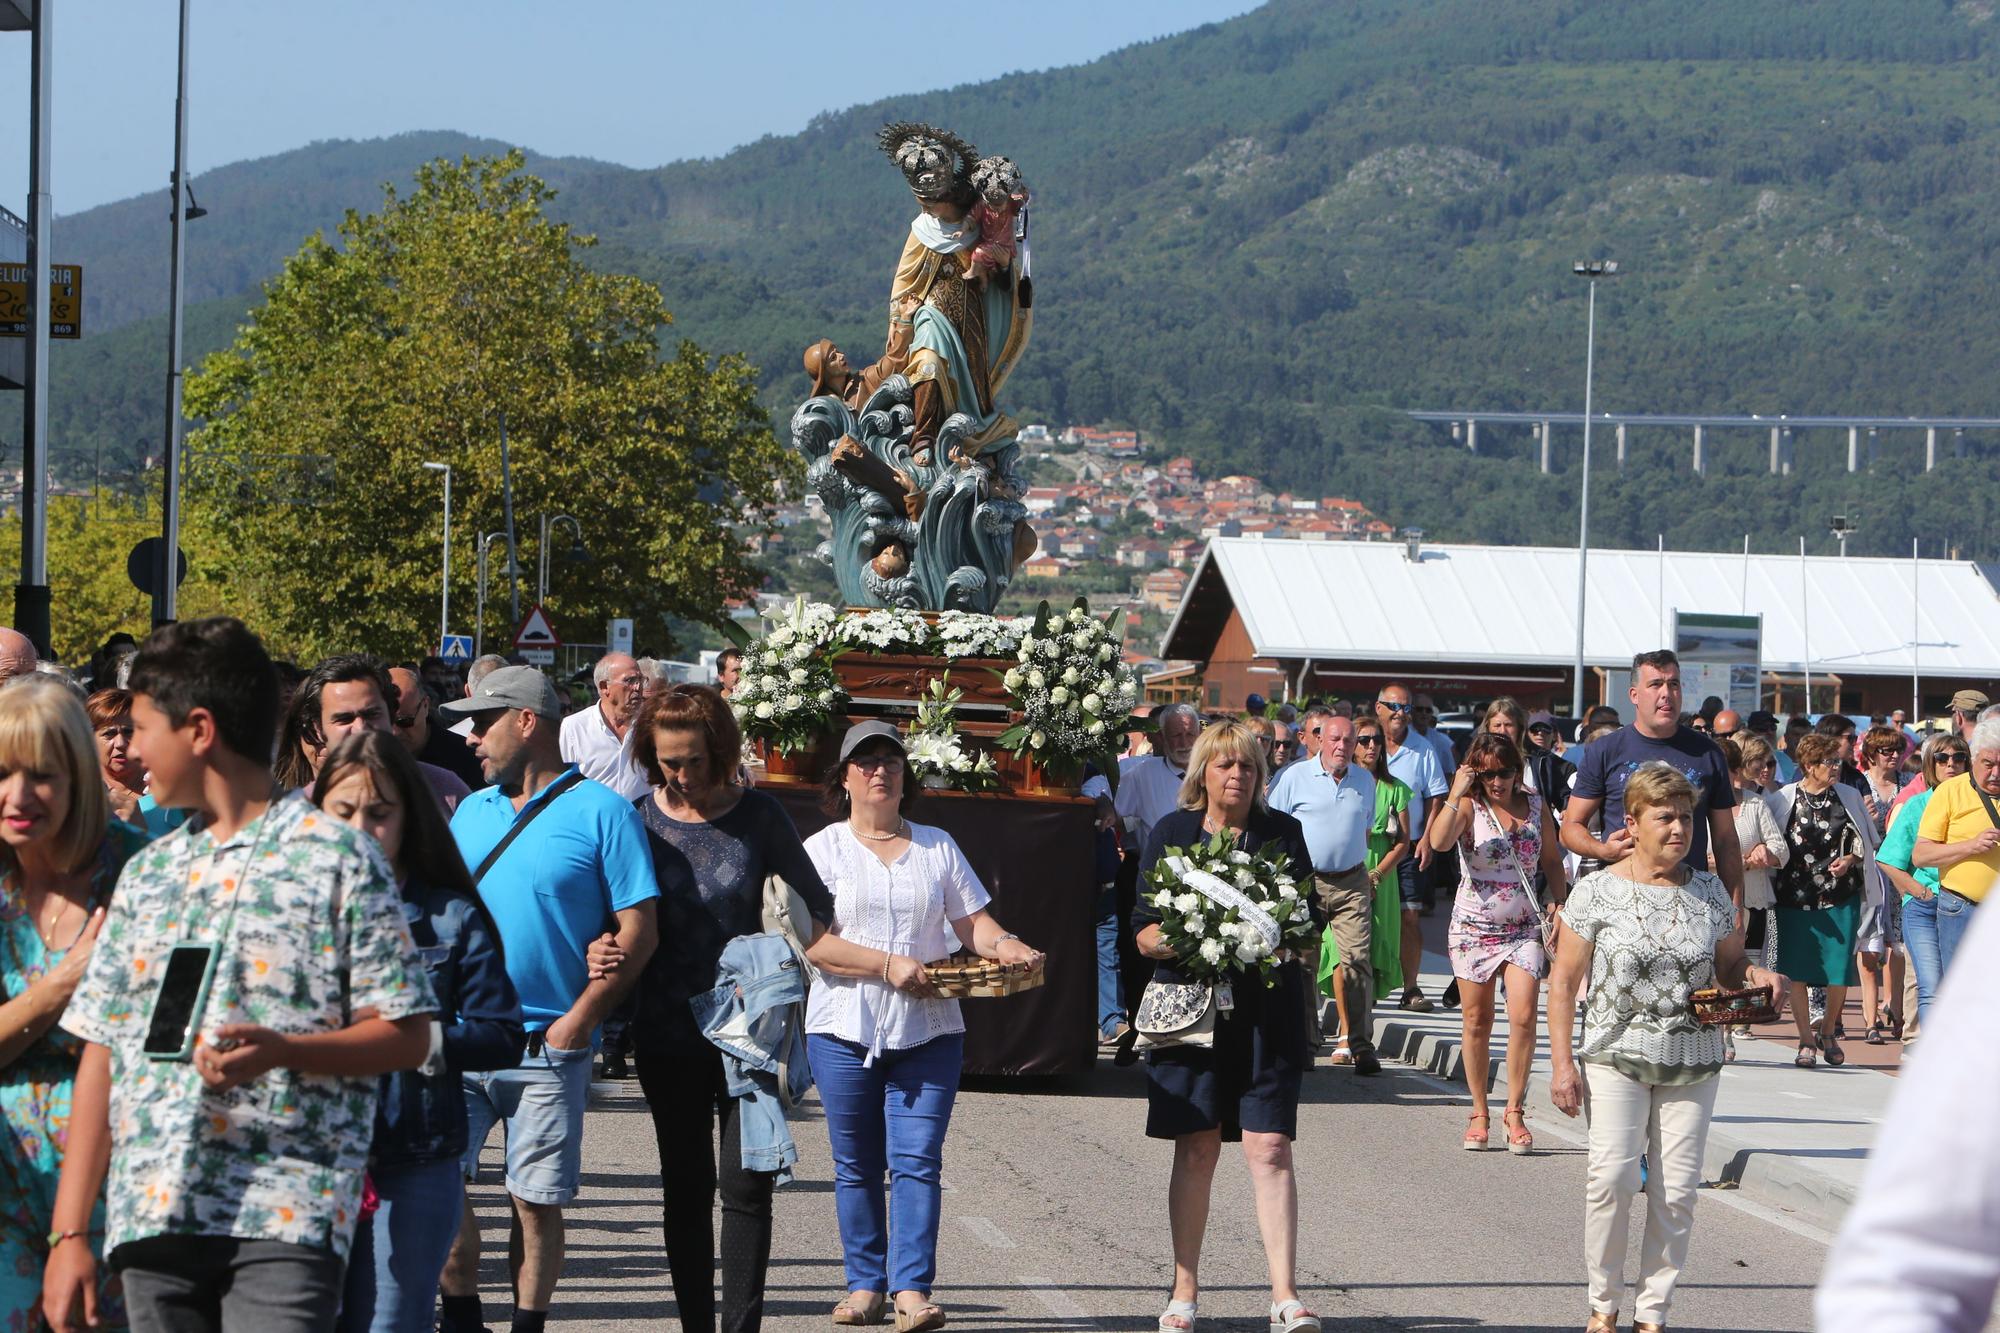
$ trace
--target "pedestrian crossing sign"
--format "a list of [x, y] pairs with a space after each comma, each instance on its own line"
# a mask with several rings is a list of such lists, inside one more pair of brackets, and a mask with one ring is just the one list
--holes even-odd
[[442, 638], [438, 656], [445, 662], [453, 664], [471, 662], [473, 655], [473, 636], [448, 634]]

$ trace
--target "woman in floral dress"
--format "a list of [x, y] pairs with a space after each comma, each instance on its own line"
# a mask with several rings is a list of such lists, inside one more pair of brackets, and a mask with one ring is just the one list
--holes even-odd
[[[125, 861], [145, 840], [141, 830], [111, 820], [89, 719], [82, 704], [59, 682], [17, 682], [0, 691], [0, 1245], [0, 1330], [41, 1328], [40, 1297], [49, 1231], [69, 1121], [71, 1092], [82, 1044], [57, 1026], [83, 971], [113, 886]], [[122, 1327], [122, 1312], [100, 1300], [99, 1313]], [[101, 1238], [102, 1204], [93, 1219], [93, 1247]]]
[[1514, 743], [1504, 735], [1486, 731], [1475, 737], [1454, 777], [1452, 789], [1425, 827], [1433, 853], [1460, 850], [1460, 881], [1449, 929], [1448, 951], [1461, 996], [1465, 1072], [1474, 1107], [1462, 1147], [1478, 1152], [1488, 1146], [1490, 1120], [1487, 1098], [1495, 984], [1505, 974], [1509, 1024], [1507, 1063], [1508, 1096], [1503, 1118], [1510, 1154], [1527, 1155], [1534, 1147], [1523, 1110], [1535, 1044], [1540, 980], [1547, 970], [1542, 917], [1532, 896], [1533, 868], [1539, 865], [1558, 902], [1566, 884], [1556, 832], [1544, 800], [1521, 785], [1522, 759]]

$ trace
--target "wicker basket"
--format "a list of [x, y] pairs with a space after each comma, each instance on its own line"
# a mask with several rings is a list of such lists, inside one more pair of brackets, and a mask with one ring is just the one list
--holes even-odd
[[1026, 968], [1013, 967], [966, 953], [959, 953], [944, 961], [925, 964], [925, 970], [941, 996], [952, 998], [987, 998], [1004, 996], [1040, 987], [1044, 980], [1044, 960], [1038, 959]]
[[1733, 990], [1713, 987], [1694, 991], [1690, 998], [1697, 1023], [1706, 1026], [1761, 1024], [1775, 1023], [1778, 1017], [1771, 989], [1765, 986]]

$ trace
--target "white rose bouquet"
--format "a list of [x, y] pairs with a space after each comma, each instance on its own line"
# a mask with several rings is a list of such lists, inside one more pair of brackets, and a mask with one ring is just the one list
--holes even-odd
[[746, 738], [763, 740], [784, 755], [805, 748], [831, 730], [835, 718], [843, 714], [849, 698], [834, 672], [833, 661], [841, 649], [837, 637], [838, 614], [833, 607], [800, 599], [773, 618], [771, 632], [763, 638], [747, 640], [739, 645], [743, 654], [742, 671], [730, 703]]
[[1005, 673], [1004, 684], [1023, 720], [998, 737], [998, 744], [1018, 755], [1028, 754], [1046, 769], [1077, 776], [1086, 762], [1093, 762], [1115, 787], [1121, 733], [1131, 728], [1131, 712], [1140, 700], [1141, 682], [1137, 672], [1121, 660], [1122, 638], [1112, 631], [1109, 618], [1103, 621], [1091, 617], [1086, 599], [1078, 598], [1068, 613], [1054, 613], [1044, 601], [1020, 636], [1016, 666]]
[[1231, 834], [1219, 833], [1207, 841], [1189, 848], [1169, 848], [1146, 877], [1146, 897], [1160, 913], [1162, 937], [1179, 955], [1175, 967], [1190, 977], [1212, 983], [1257, 976], [1269, 987], [1282, 953], [1309, 947], [1320, 932], [1312, 920], [1306, 892], [1289, 872], [1287, 858], [1275, 843], [1254, 854], [1238, 849]]
[[1020, 636], [1030, 623], [1026, 619], [1004, 618], [972, 612], [948, 610], [939, 614], [935, 627], [937, 649], [943, 656], [956, 659], [968, 657], [1013, 658], [1018, 653]]

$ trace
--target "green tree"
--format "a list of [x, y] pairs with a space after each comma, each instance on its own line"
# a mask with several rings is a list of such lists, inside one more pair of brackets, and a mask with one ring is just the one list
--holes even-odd
[[[760, 581], [737, 530], [768, 524], [779, 481], [795, 473], [756, 400], [754, 371], [739, 356], [711, 360], [690, 341], [663, 359], [658, 333], [671, 319], [656, 286], [585, 266], [580, 255], [595, 241], [543, 215], [552, 193], [514, 154], [425, 165], [409, 198], [387, 188], [380, 212], [346, 215], [336, 247], [315, 233], [286, 265], [229, 349], [211, 356], [186, 384], [187, 413], [204, 423], [189, 436], [188, 526], [197, 543], [216, 552], [189, 580], [219, 595], [275, 643], [306, 656], [346, 648], [407, 657], [429, 643], [436, 624], [441, 513], [439, 480], [420, 465], [432, 460], [452, 465], [455, 628], [469, 627], [478, 534], [502, 529], [501, 423], [505, 422], [522, 568], [533, 571], [536, 515], [566, 513], [580, 519], [588, 561], [551, 560], [550, 614], [566, 638], [594, 639], [607, 618], [634, 615], [642, 649], [671, 650], [667, 616], [702, 622]], [[488, 635], [507, 629], [489, 588]]]

